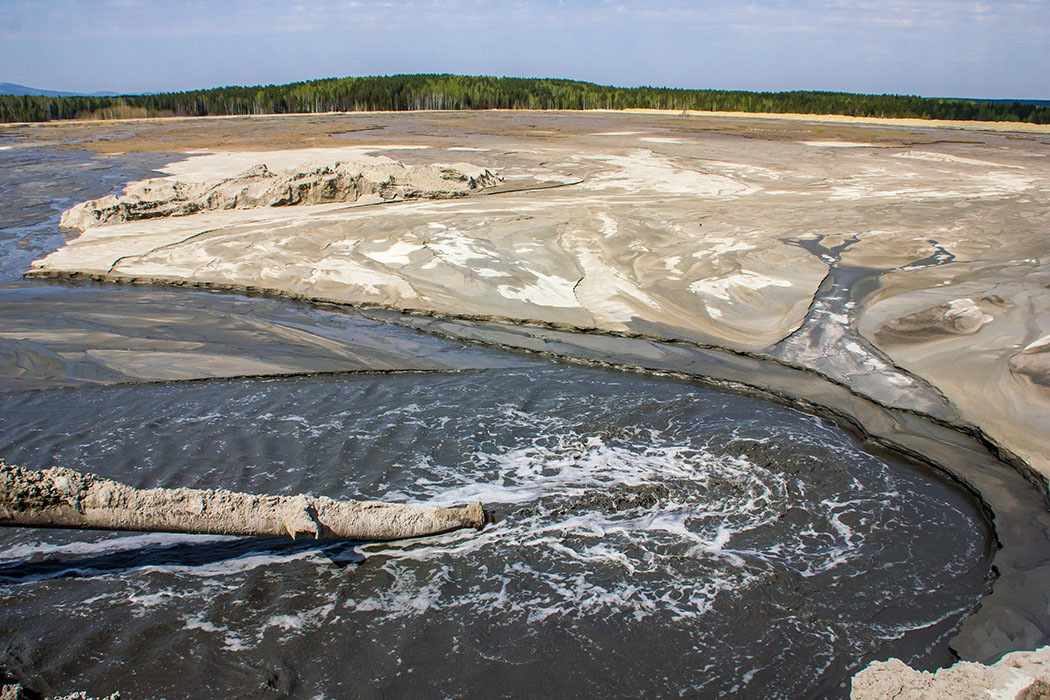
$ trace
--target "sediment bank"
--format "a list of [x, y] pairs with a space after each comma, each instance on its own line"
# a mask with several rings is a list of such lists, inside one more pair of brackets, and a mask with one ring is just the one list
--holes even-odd
[[1050, 547], [1050, 506], [1045, 478], [973, 426], [898, 407], [886, 406], [807, 367], [792, 366], [771, 356], [636, 333], [589, 329], [548, 322], [450, 315], [429, 311], [394, 310], [376, 305], [358, 308], [338, 301], [295, 296], [276, 290], [172, 281], [57, 275], [69, 279], [124, 284], [162, 284], [281, 298], [329, 309], [351, 308], [367, 317], [448, 338], [505, 350], [521, 351], [567, 362], [695, 381], [707, 386], [753, 396], [828, 418], [860, 436], [875, 449], [885, 449], [939, 471], [965, 487], [986, 509], [998, 542], [992, 559], [997, 574], [989, 593], [951, 641], [951, 647], [962, 659], [991, 664], [1010, 650], [1034, 648], [1050, 638], [1050, 591], [1039, 583], [1050, 576], [1050, 567], [1043, 555]]

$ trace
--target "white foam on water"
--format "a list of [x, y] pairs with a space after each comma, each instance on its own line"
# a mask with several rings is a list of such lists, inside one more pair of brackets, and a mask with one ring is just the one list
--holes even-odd
[[[180, 596], [173, 589], [166, 589], [154, 593], [144, 594], [132, 594], [127, 597], [127, 602], [138, 609], [159, 607], [170, 603]], [[145, 612], [139, 612], [140, 616]], [[86, 605], [90, 601], [85, 601]]]
[[[734, 545], [738, 538], [773, 525], [781, 511], [771, 504], [786, 502], [800, 485], [751, 463], [746, 457], [711, 454], [701, 445], [649, 430], [627, 443], [574, 432], [572, 426], [556, 419], [522, 413], [509, 406], [497, 416], [485, 417], [486, 423], [526, 424], [536, 437], [527, 444], [500, 452], [477, 451], [466, 460], [472, 479], [462, 479], [462, 466], [426, 465], [438, 477], [421, 484], [424, 499], [439, 505], [480, 500], [499, 511], [515, 504], [557, 503], [647, 484], [673, 484], [682, 494], [660, 499], [658, 505], [604, 512], [591, 509], [549, 517], [541, 506], [534, 514], [512, 517], [480, 533], [412, 544], [389, 543], [368, 548], [391, 559], [387, 565], [393, 579], [424, 592], [418, 599], [397, 589], [353, 603], [354, 607], [380, 613], [390, 619], [421, 614], [435, 606], [469, 608], [472, 614], [516, 614], [530, 624], [557, 617], [626, 615], [638, 621], [654, 615], [670, 615], [679, 620], [698, 619], [708, 612], [721, 594], [737, 595], [756, 579], [756, 562], [790, 566], [803, 575], [813, 575], [848, 562], [856, 549], [855, 535], [842, 520], [850, 505], [849, 501], [823, 503], [827, 525], [794, 534], [795, 539], [764, 550]], [[436, 578], [418, 579], [419, 566], [452, 557], [467, 560], [493, 550], [521, 548], [532, 553], [505, 567], [498, 590], [482, 588], [450, 596]], [[713, 484], [735, 484], [728, 497], [711, 497]], [[680, 570], [683, 556], [703, 567], [703, 575]], [[645, 571], [648, 583], [641, 587], [630, 580]], [[593, 571], [621, 571], [620, 577], [594, 576]], [[803, 540], [820, 540], [818, 546]]]
[[[813, 625], [794, 614], [790, 580], [808, 579], [811, 587], [843, 572], [852, 575], [871, 556], [868, 525], [857, 526], [869, 514], [894, 531], [903, 514], [898, 492], [840, 473], [859, 459], [855, 448], [832, 426], [800, 414], [786, 428], [760, 412], [724, 425], [721, 400], [685, 389], [675, 394], [634, 395], [630, 381], [610, 373], [593, 395], [576, 391], [556, 373], [534, 375], [531, 368], [517, 378], [544, 384], [543, 397], [502, 397], [475, 405], [454, 390], [448, 377], [399, 386], [396, 396], [363, 412], [350, 408], [312, 413], [302, 401], [355, 401], [351, 381], [326, 399], [320, 385], [309, 384], [282, 405], [270, 394], [281, 382], [261, 384], [264, 401], [228, 401], [226, 420], [244, 420], [311, 445], [309, 435], [322, 434], [324, 443], [363, 441], [365, 450], [387, 449], [403, 436], [427, 436], [436, 449], [419, 449], [419, 462], [393, 460], [381, 486], [368, 497], [446, 505], [481, 500], [502, 518], [480, 532], [464, 530], [415, 541], [367, 544], [356, 548], [369, 559], [365, 566], [340, 568], [320, 549], [285, 548], [195, 565], [151, 565], [115, 572], [83, 573], [101, 593], [62, 608], [61, 614], [87, 618], [99, 607], [146, 619], [174, 617], [187, 635], [208, 635], [217, 651], [231, 654], [299, 640], [347, 640], [347, 629], [365, 629], [404, 652], [411, 646], [397, 642], [399, 630], [423, 628], [438, 615], [453, 622], [481, 621], [528, 634], [542, 626], [586, 634], [601, 621], [659, 629], [704, 653], [720, 647], [702, 631], [724, 629], [724, 618], [742, 604], [769, 605], [769, 630], [779, 638], [796, 633], [810, 639]], [[278, 594], [263, 605], [243, 605], [243, 592], [261, 586]], [[471, 376], [475, 392], [505, 385], [509, 374]], [[754, 667], [748, 659], [718, 658], [738, 678]], [[8, 586], [0, 592], [13, 607], [30, 586]], [[819, 640], [833, 647], [842, 630], [838, 621]], [[809, 495], [830, 474], [833, 496]], [[891, 639], [902, 627], [888, 622], [875, 632]], [[682, 686], [701, 687], [706, 681], [693, 673]], [[962, 556], [948, 565], [962, 570], [967, 563]], [[785, 468], [778, 454], [797, 455]], [[788, 580], [781, 609], [779, 581]], [[186, 423], [198, 430], [210, 423]]]
[[300, 635], [309, 630], [315, 629], [330, 619], [336, 608], [336, 603], [329, 603], [306, 610], [292, 614], [283, 614], [273, 615], [262, 621], [256, 634], [257, 640], [261, 641], [270, 629], [277, 629], [283, 639], [289, 639]]
[[199, 631], [211, 633], [216, 633], [224, 637], [224, 647], [227, 651], [236, 652], [248, 650], [252, 647], [245, 643], [243, 639], [237, 634], [231, 631], [227, 627], [216, 625], [209, 621], [198, 615], [187, 615], [182, 617], [183, 625], [183, 629], [191, 631]]
[[284, 554], [269, 553], [249, 555], [206, 564], [178, 564], [148, 565], [140, 567], [139, 571], [166, 574], [174, 574], [197, 578], [220, 578], [240, 574], [260, 568], [275, 567], [298, 561], [313, 561], [319, 563], [326, 561], [322, 555], [315, 551], [305, 550]]

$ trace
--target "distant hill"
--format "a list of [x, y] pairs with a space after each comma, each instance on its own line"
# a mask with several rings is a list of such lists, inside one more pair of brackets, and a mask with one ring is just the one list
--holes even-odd
[[0, 82], [0, 94], [4, 95], [27, 96], [62, 97], [89, 96], [98, 97], [115, 97], [120, 93], [110, 92], [81, 93], [45, 90], [26, 86], [18, 84], [4, 82]]
[[643, 86], [626, 88], [561, 79], [421, 74], [320, 79], [282, 85], [224, 87], [172, 93], [116, 96], [66, 96], [0, 95], [0, 122], [179, 116], [212, 116], [366, 111], [531, 109], [573, 110], [647, 108], [678, 111], [685, 110], [822, 114], [875, 117], [1027, 122], [1050, 125], [1050, 106], [1031, 101], [954, 99], [885, 94], [880, 95], [817, 91], [764, 92], [684, 89]]

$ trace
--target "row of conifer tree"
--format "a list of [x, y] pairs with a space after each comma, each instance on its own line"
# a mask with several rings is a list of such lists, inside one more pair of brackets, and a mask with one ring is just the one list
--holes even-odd
[[857, 116], [1050, 123], [1050, 105], [1019, 102], [987, 101], [895, 95], [875, 95], [814, 91], [768, 92], [681, 89], [649, 87], [621, 88], [571, 80], [423, 74], [322, 79], [281, 85], [245, 87], [236, 86], [183, 92], [109, 97], [53, 97], [0, 95], [0, 121], [12, 122], [145, 116], [202, 116], [371, 111], [503, 109], [552, 109], [571, 110], [645, 108], [684, 110], [824, 114]]

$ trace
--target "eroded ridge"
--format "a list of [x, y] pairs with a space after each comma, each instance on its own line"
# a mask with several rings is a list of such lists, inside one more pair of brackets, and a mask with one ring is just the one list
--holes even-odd
[[463, 164], [445, 166], [432, 164], [411, 166], [385, 159], [369, 164], [350, 161], [331, 164], [308, 165], [274, 172], [264, 163], [259, 163], [233, 177], [196, 181], [165, 177], [129, 183], [121, 195], [110, 195], [81, 203], [64, 212], [60, 224], [62, 228], [84, 230], [98, 225], [164, 217], [185, 216], [207, 211], [347, 202], [372, 202], [415, 199], [445, 199], [464, 196], [476, 190], [502, 183], [497, 173]]

